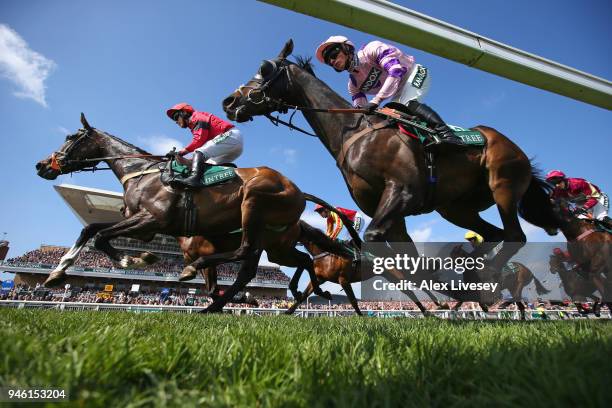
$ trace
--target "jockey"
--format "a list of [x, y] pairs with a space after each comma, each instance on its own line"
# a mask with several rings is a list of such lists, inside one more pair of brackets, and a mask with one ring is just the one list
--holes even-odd
[[566, 199], [577, 206], [572, 214], [582, 219], [596, 219], [612, 226], [612, 220], [608, 217], [609, 203], [608, 196], [604, 193], [595, 185], [581, 178], [568, 178], [561, 170], [552, 170], [546, 176], [546, 181], [553, 185], [554, 189], [551, 195], [552, 200]]
[[470, 242], [470, 243], [474, 249], [484, 242], [484, 238], [480, 235], [475, 232], [470, 230], [465, 233], [464, 238], [465, 239]]
[[[345, 36], [332, 36], [317, 47], [316, 56], [319, 61], [332, 67], [338, 72], [349, 71], [348, 89], [352, 97], [353, 106], [374, 112], [383, 100], [390, 98], [391, 102], [401, 103], [407, 107], [407, 112], [424, 121], [437, 132], [443, 141], [453, 143], [462, 143], [436, 112], [427, 105], [419, 102], [429, 89], [431, 79], [427, 68], [415, 63], [414, 57], [406, 54], [394, 47], [379, 41], [373, 41], [363, 46], [357, 53], [354, 44]], [[369, 103], [366, 98], [366, 94], [375, 95]]]
[[[314, 211], [318, 213], [321, 217], [326, 218], [327, 222], [327, 226], [326, 235], [332, 239], [337, 239], [344, 225], [342, 221], [337, 214], [318, 204], [315, 207]], [[337, 210], [345, 215], [354, 225], [356, 230], [358, 230], [360, 226], [355, 226], [357, 215], [357, 211], [347, 209], [340, 207], [336, 207]]]
[[191, 152], [194, 153], [190, 177], [180, 180], [176, 180], [177, 183], [190, 187], [197, 187], [204, 173], [205, 163], [216, 164], [232, 162], [240, 156], [243, 150], [243, 144], [241, 132], [230, 123], [210, 113], [195, 110], [192, 106], [186, 103], [180, 103], [167, 110], [167, 116], [174, 121], [182, 128], [189, 128], [193, 136], [191, 143], [179, 151], [179, 155], [183, 156]]

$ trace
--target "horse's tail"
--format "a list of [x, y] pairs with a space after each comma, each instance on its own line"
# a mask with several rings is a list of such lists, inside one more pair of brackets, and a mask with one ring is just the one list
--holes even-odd
[[544, 287], [542, 283], [534, 276], [534, 281], [536, 286], [536, 290], [538, 295], [542, 295], [546, 294], [550, 292], [551, 291]]
[[348, 247], [337, 241], [332, 239], [326, 235], [320, 230], [310, 225], [303, 220], [299, 220], [299, 225], [301, 229], [301, 236], [298, 240], [306, 245], [309, 243], [313, 244], [322, 250], [343, 257], [352, 257], [353, 255]]
[[353, 241], [353, 243], [356, 247], [361, 248], [362, 241], [357, 231], [354, 229], [352, 221], [350, 221], [346, 215], [339, 211], [334, 207], [320, 198], [308, 193], [303, 193], [306, 200], [318, 204], [331, 211], [337, 214], [342, 221], [344, 225], [347, 229]]
[[519, 203], [518, 211], [520, 216], [528, 222], [539, 227], [546, 229], [554, 228], [558, 227], [558, 222], [554, 212], [554, 207], [550, 200], [550, 196], [553, 188], [542, 178], [538, 169], [532, 164], [532, 177], [527, 190], [521, 199]]

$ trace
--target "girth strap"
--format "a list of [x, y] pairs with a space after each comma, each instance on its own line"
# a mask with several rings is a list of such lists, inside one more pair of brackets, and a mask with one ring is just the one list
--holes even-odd
[[342, 168], [346, 155], [353, 144], [362, 137], [374, 131], [388, 127], [392, 125], [392, 122], [385, 120], [368, 127], [356, 133], [345, 141], [338, 156], [337, 161], [337, 167]]
[[129, 173], [123, 176], [120, 180], [121, 184], [123, 185], [129, 180], [133, 178], [148, 174], [157, 173], [158, 173], [162, 170], [158, 168], [154, 169], [151, 169], [140, 171]]

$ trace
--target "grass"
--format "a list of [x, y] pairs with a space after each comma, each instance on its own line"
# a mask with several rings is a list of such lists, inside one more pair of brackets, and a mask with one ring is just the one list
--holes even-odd
[[182, 406], [295, 406], [299, 407], [360, 406], [467, 406], [604, 406], [611, 385], [612, 325], [607, 321], [490, 322], [357, 318], [325, 318], [205, 316], [166, 313], [138, 314], [123, 312], [65, 312], [0, 309], [0, 386], [52, 386], [68, 390], [73, 406], [95, 407]]

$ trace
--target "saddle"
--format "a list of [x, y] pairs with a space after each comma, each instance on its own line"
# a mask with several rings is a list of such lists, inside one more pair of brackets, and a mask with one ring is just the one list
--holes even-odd
[[[160, 163], [161, 181], [163, 185], [174, 185], [174, 181], [189, 177], [191, 170], [191, 161], [178, 156], [173, 159], [165, 163]], [[218, 165], [207, 164], [202, 177], [201, 182], [199, 187], [206, 187], [221, 184], [230, 181], [236, 177], [236, 165], [232, 163], [225, 163]]]
[[[427, 148], [444, 143], [440, 137], [435, 130], [428, 128], [426, 122], [421, 122], [415, 117], [401, 110], [403, 105], [395, 103], [391, 103], [382, 108], [378, 109], [376, 113], [381, 116], [386, 117], [390, 126], [397, 126], [401, 133], [419, 141]], [[463, 143], [462, 145], [453, 144], [459, 146], [472, 147], [470, 146], [483, 147], [486, 145], [486, 139], [479, 131], [452, 125], [447, 126], [460, 138]]]

